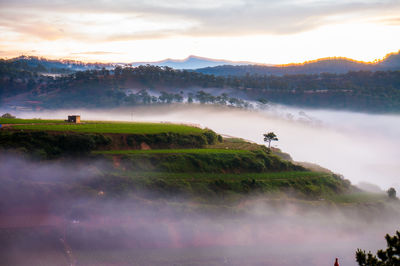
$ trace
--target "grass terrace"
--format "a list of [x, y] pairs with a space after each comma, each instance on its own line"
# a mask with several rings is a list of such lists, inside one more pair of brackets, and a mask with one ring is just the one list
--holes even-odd
[[217, 180], [222, 178], [228, 182], [230, 181], [235, 182], [244, 179], [249, 178], [261, 181], [261, 180], [270, 181], [274, 180], [277, 181], [281, 181], [296, 180], [300, 178], [312, 180], [321, 178], [322, 177], [330, 177], [333, 175], [324, 173], [308, 171], [290, 171], [278, 172], [256, 173], [225, 174], [215, 173], [171, 173], [149, 172], [144, 172], [140, 173], [133, 171], [128, 173], [128, 175], [133, 177], [152, 178], [161, 178], [171, 180], [184, 180], [198, 182], [210, 181]]
[[41, 122], [37, 124], [29, 124], [35, 122], [28, 122], [28, 120], [24, 120], [27, 125], [16, 125], [11, 127], [15, 129], [26, 130], [49, 131], [64, 131], [88, 133], [107, 133], [130, 134], [144, 134], [173, 133], [189, 134], [196, 133], [201, 133], [206, 131], [200, 128], [192, 126], [178, 124], [160, 123], [149, 123], [139, 122], [135, 123], [123, 122], [99, 122], [95, 123], [91, 122], [79, 124], [65, 124], [65, 122], [60, 122], [53, 124], [43, 124], [46, 122]]
[[66, 122], [64, 120], [60, 120], [44, 119], [45, 120], [39, 119], [22, 119], [14, 118], [16, 119], [6, 118], [0, 118], [0, 124], [41, 124], [54, 123], [61, 124]]
[[106, 176], [102, 179], [96, 180], [92, 185], [102, 189], [107, 193], [121, 193], [128, 192], [136, 188], [143, 188], [152, 191], [156, 191], [162, 195], [185, 195], [191, 197], [199, 197], [209, 201], [215, 196], [228, 197], [234, 199], [241, 195], [253, 192], [257, 195], [273, 192], [283, 192], [298, 196], [305, 198], [319, 199], [324, 198], [329, 199], [334, 197], [338, 193], [342, 193], [348, 190], [348, 185], [335, 175], [323, 173], [307, 171], [293, 171], [258, 173], [241, 173], [237, 174], [231, 173], [177, 173], [155, 172], [140, 172], [131, 170], [113, 174], [112, 176]]
[[352, 203], [368, 203], [383, 202], [387, 201], [387, 194], [383, 193], [360, 192], [359, 192], [354, 192], [356, 193], [342, 194], [334, 195], [329, 199], [337, 203], [349, 204]]
[[244, 150], [221, 149], [156, 149], [152, 150], [117, 150], [99, 151], [95, 151], [92, 153], [97, 154], [103, 154], [118, 155], [141, 154], [230, 154], [247, 153], [250, 151]]

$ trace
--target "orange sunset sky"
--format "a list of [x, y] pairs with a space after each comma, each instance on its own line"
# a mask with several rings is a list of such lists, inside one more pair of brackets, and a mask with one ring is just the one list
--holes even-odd
[[370, 61], [381, 58], [386, 54], [400, 50], [400, 1], [384, 0], [281, 0], [277, 1], [265, 0], [199, 0], [195, 1], [181, 0], [118, 0], [110, 1], [72, 0], [68, 1], [48, 0], [0, 0], [0, 58], [9, 58], [21, 55], [30, 55], [88, 61], [115, 62], [154, 61], [169, 58], [181, 59], [191, 55], [230, 60], [277, 64], [306, 61], [324, 57], [342, 56], [364, 61]]

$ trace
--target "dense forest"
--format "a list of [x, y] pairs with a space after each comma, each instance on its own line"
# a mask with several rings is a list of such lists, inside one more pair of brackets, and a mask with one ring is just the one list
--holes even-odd
[[82, 71], [78, 71], [68, 75], [52, 76], [39, 75], [37, 69], [28, 65], [19, 65], [5, 61], [0, 61], [0, 98], [4, 99], [25, 93], [28, 100], [46, 108], [73, 107], [109, 107], [180, 102], [192, 102], [233, 105], [240, 107], [249, 107], [248, 101], [254, 101], [279, 103], [305, 107], [328, 108], [377, 112], [400, 112], [400, 71], [357, 71], [340, 74], [325, 73], [309, 75], [304, 74], [279, 76], [269, 75], [217, 76], [184, 70], [175, 70], [171, 68], [154, 66], [124, 67], [119, 66], [110, 70], [105, 68]]

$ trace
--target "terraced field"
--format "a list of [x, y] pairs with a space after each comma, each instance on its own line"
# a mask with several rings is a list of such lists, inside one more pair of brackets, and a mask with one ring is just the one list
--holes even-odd
[[330, 176], [329, 174], [316, 172], [306, 171], [285, 171], [283, 172], [255, 173], [228, 174], [206, 173], [166, 173], [154, 172], [140, 173], [130, 172], [130, 176], [131, 175], [135, 177], [152, 178], [163, 178], [171, 180], [186, 180], [184, 179], [200, 182], [208, 181], [212, 180], [216, 180], [222, 177], [227, 181], [235, 181], [240, 180], [244, 178], [251, 178], [257, 180], [288, 180], [302, 178], [311, 179]]
[[255, 150], [260, 150], [261, 146], [255, 143], [252, 143], [242, 139], [232, 138], [224, 138], [224, 141], [220, 143], [217, 143], [213, 145], [209, 145], [208, 148], [219, 149], [223, 149], [242, 150], [246, 150], [250, 151]]
[[58, 120], [44, 119], [45, 120], [39, 119], [16, 119], [4, 118], [0, 118], [0, 124], [38, 124], [57, 123], [64, 123], [66, 122], [62, 120]]
[[70, 124], [60, 120], [22, 119], [0, 119], [0, 124], [11, 124], [11, 127], [15, 129], [45, 131], [64, 131], [88, 133], [110, 133], [133, 134], [147, 134], [170, 133], [180, 133], [184, 134], [201, 133], [206, 131], [200, 128], [192, 126], [178, 124], [162, 123], [116, 122], [94, 121], [88, 121], [81, 124]]
[[[303, 197], [317, 198], [350, 190], [349, 184], [334, 174], [309, 171], [302, 167], [292, 163], [289, 156], [278, 150], [269, 150], [264, 146], [238, 138], [223, 138], [212, 131], [188, 125], [164, 123], [85, 121], [80, 124], [67, 123], [61, 120], [19, 119], [2, 119], [0, 122], [8, 124], [5, 130], [0, 130], [0, 144], [7, 149], [24, 149], [45, 159], [68, 157], [72, 155], [102, 160], [110, 164], [110, 171], [98, 180], [95, 186], [112, 193], [120, 193], [137, 189], [163, 195], [181, 195], [205, 198], [210, 196], [231, 194], [235, 197], [252, 192], [259, 193], [274, 191], [283, 191], [297, 194]], [[337, 199], [343, 201], [348, 199]]]
[[233, 154], [242, 153], [246, 153], [250, 152], [246, 150], [234, 149], [236, 150], [230, 149], [213, 149], [209, 148], [211, 149], [164, 149], [142, 150], [114, 150], [98, 151], [94, 151], [93, 154], [104, 154], [117, 155], [140, 154]]
[[[348, 185], [337, 176], [330, 174], [307, 171], [291, 171], [256, 173], [202, 173], [198, 172], [192, 173], [181, 173], [124, 171], [105, 178], [96, 182], [97, 186], [107, 188], [109, 193], [115, 193], [128, 192], [135, 188], [143, 188], [149, 191], [155, 191], [161, 195], [182, 195], [193, 198], [199, 197], [206, 201], [211, 200], [216, 196], [223, 196], [226, 200], [229, 194], [230, 199], [235, 200], [249, 193], [255, 193], [255, 195], [266, 195], [271, 192], [288, 193], [293, 196], [295, 195], [301, 198], [316, 199], [324, 198], [327, 199], [334, 197], [337, 193], [343, 193], [348, 191]], [[110, 185], [111, 184], [118, 184], [118, 186]]]

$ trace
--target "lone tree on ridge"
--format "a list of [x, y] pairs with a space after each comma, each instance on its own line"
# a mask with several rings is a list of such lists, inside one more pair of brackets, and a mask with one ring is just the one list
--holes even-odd
[[272, 141], [278, 141], [278, 139], [275, 133], [274, 132], [270, 132], [268, 133], [263, 135], [264, 137], [264, 141], [268, 143], [268, 148], [270, 148], [271, 142]]
[[392, 186], [387, 192], [389, 198], [392, 199], [397, 199], [396, 195], [396, 191]]

